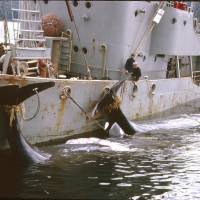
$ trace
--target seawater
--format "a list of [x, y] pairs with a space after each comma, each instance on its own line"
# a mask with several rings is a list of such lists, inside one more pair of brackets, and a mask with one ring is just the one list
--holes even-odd
[[193, 104], [182, 107], [172, 114], [140, 121], [133, 123], [138, 132], [133, 136], [125, 137], [111, 137], [107, 139], [92, 138], [82, 138], [69, 140], [64, 144], [39, 148], [38, 151], [47, 153], [51, 155], [50, 159], [46, 163], [38, 164], [34, 164], [24, 167], [19, 163], [14, 163], [9, 155], [1, 155], [0, 174], [0, 198], [30, 198], [77, 199], [148, 199], [153, 199], [190, 200], [200, 199], [200, 120], [199, 107]]

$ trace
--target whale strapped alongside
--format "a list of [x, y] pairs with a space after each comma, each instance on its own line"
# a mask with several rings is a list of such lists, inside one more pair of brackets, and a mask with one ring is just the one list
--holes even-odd
[[[119, 81], [115, 84], [109, 89], [107, 89], [107, 90], [100, 99], [95, 106], [92, 113], [92, 117], [99, 115], [105, 119], [105, 126], [104, 124], [105, 130], [105, 131], [109, 132], [113, 125], [117, 123], [119, 127], [123, 130], [125, 134], [130, 135], [134, 135], [136, 131], [134, 128], [125, 116], [120, 107], [120, 100], [117, 96], [116, 94], [119, 89], [125, 81], [126, 80], [121, 80], [123, 81]], [[106, 123], [110, 124], [106, 127], [105, 127]]]
[[[18, 85], [8, 85], [0, 87], [0, 96], [1, 94], [0, 103], [0, 111], [3, 117], [4, 131], [10, 147], [12, 153], [14, 157], [26, 163], [29, 162], [39, 162], [47, 159], [46, 157], [37, 152], [28, 142], [23, 136], [20, 120], [22, 119], [21, 103], [25, 100], [34, 95], [55, 85], [51, 80], [50, 82], [37, 83], [29, 84], [23, 87], [19, 87]], [[136, 131], [129, 121], [127, 119], [123, 113], [120, 108], [120, 101], [116, 94], [119, 89], [124, 82], [125, 81], [119, 81], [105, 93], [103, 95], [98, 102], [94, 108], [92, 113], [92, 117], [94, 117], [98, 114], [103, 118], [105, 123], [103, 127], [105, 127], [104, 131], [109, 137], [109, 132], [114, 125], [116, 130], [116, 124], [123, 130], [125, 134], [130, 135], [134, 135]], [[106, 123], [110, 124], [106, 127], [104, 126]]]

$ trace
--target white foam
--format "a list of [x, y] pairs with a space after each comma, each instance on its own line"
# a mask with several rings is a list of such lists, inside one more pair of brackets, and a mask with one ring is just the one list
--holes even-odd
[[154, 122], [150, 124], [136, 124], [133, 122], [131, 122], [131, 123], [137, 132], [145, 132], [154, 130], [165, 129], [167, 130], [172, 129], [189, 128], [195, 127], [200, 125], [200, 115], [196, 114], [192, 115], [183, 115], [179, 118], [174, 119], [166, 120], [159, 122]]
[[[107, 140], [91, 137], [92, 138], [86, 138], [72, 139], [67, 141], [66, 144], [74, 144], [79, 145], [88, 144], [86, 145], [90, 144], [95, 145], [93, 144], [98, 145], [100, 145], [100, 147], [95, 148], [101, 150], [108, 150], [124, 152], [125, 151], [135, 151], [135, 149], [131, 149], [128, 147], [124, 145], [117, 142], [114, 142]], [[84, 148], [85, 148], [85, 151], [87, 147], [85, 146], [83, 147], [80, 147], [79, 150], [80, 150]], [[110, 147], [108, 148], [104, 149], [106, 148], [104, 147]], [[103, 147], [103, 148], [101, 147], [102, 145]]]

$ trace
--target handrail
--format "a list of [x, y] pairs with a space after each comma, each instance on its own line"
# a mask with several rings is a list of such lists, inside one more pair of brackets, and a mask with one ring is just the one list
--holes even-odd
[[187, 4], [183, 2], [180, 3], [185, 4], [186, 4], [186, 7], [184, 8], [180, 8], [175, 4], [178, 2], [179, 3], [181, 2], [176, 1], [169, 1], [171, 2], [166, 2], [166, 6], [169, 7], [175, 8], [181, 10], [188, 11], [189, 12], [193, 12], [192, 7], [187, 5]]
[[193, 21], [193, 27], [196, 34], [200, 34], [200, 23], [199, 23], [197, 18], [194, 18]]
[[194, 83], [198, 85], [199, 87], [200, 83], [200, 71], [194, 71], [192, 72], [193, 76], [193, 79]]
[[194, 71], [191, 73], [195, 74], [196, 73], [200, 73], [200, 71]]

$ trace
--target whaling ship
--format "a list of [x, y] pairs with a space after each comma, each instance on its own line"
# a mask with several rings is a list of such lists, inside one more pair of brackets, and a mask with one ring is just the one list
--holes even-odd
[[[130, 120], [138, 119], [160, 113], [181, 104], [200, 98], [199, 78], [200, 34], [198, 19], [194, 17], [194, 9], [198, 6], [198, 2], [192, 4], [189, 2], [139, 1], [39, 1], [25, 0], [19, 2], [18, 7], [12, 7], [13, 19], [16, 23], [15, 30], [15, 45], [11, 47], [12, 51], [8, 51], [6, 55], [9, 62], [4, 61], [2, 65], [2, 72], [0, 76], [0, 88], [13, 85], [23, 87], [33, 83], [54, 82], [54, 86], [25, 100], [20, 106], [22, 111], [23, 133], [29, 142], [33, 144], [59, 140], [77, 134], [82, 134], [98, 129], [98, 121], [102, 119], [90, 117], [95, 104], [105, 90], [110, 88], [119, 80], [127, 79], [118, 92], [118, 96], [121, 100], [121, 108], [126, 117]], [[128, 80], [128, 76], [124, 73], [124, 65], [133, 52], [135, 59], [141, 68], [142, 76], [140, 80], [136, 82]], [[0, 145], [3, 149], [6, 145], [3, 115], [0, 115]], [[44, 34], [45, 28], [50, 32], [58, 25], [57, 18], [64, 27], [60, 34], [52, 36]], [[166, 79], [167, 67], [170, 58], [172, 58], [172, 66]], [[45, 71], [42, 67], [44, 60], [49, 60], [45, 66]], [[11, 73], [7, 75], [9, 64], [11, 65]], [[32, 59], [38, 61], [36, 65], [33, 65]]]

